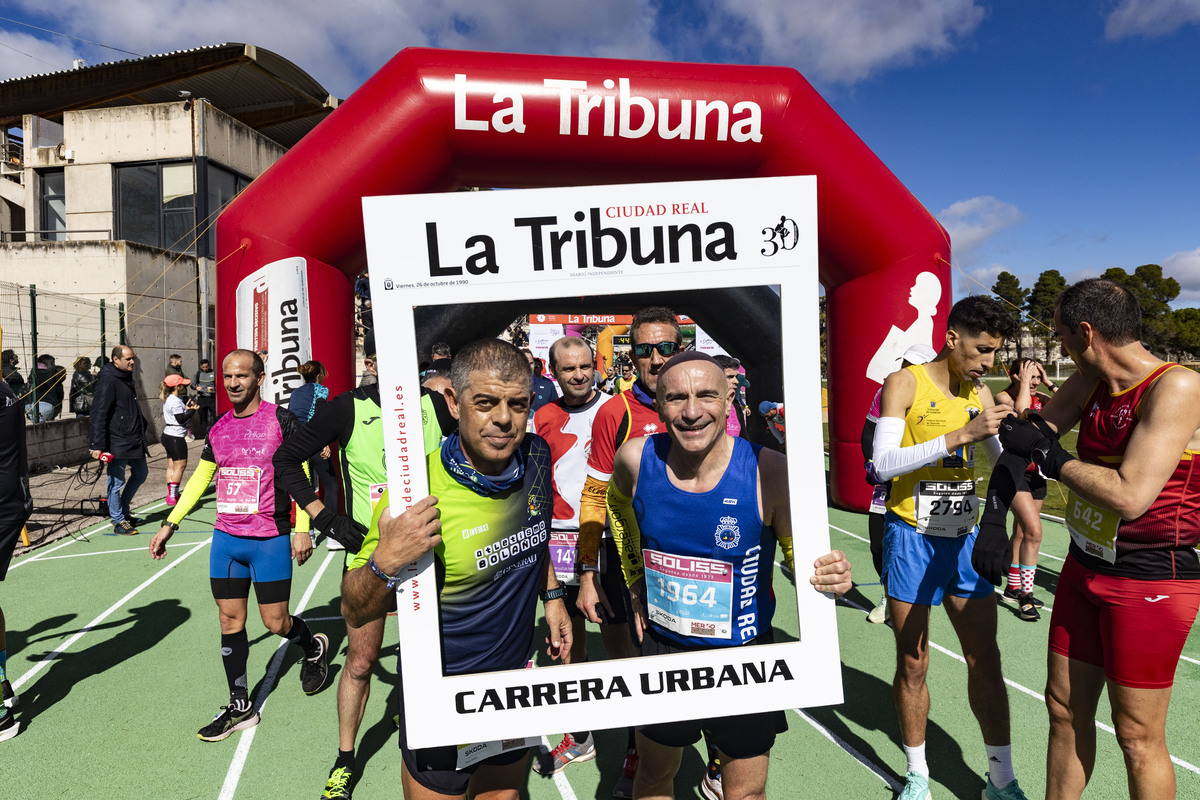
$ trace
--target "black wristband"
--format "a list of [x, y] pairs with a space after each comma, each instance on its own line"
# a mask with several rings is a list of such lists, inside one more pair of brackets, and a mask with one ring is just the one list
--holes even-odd
[[565, 595], [565, 589], [561, 586], [556, 587], [556, 588], [541, 592], [541, 598], [543, 603], [557, 599], [562, 599]]

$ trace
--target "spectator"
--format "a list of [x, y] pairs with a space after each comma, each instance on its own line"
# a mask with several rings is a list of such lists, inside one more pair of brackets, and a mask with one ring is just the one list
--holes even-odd
[[198, 437], [207, 438], [207, 433], [215, 421], [216, 415], [215, 371], [211, 368], [211, 362], [207, 359], [202, 359], [193, 379], [193, 384], [196, 394], [197, 412], [193, 420], [192, 430]]
[[445, 342], [440, 341], [434, 343], [431, 347], [431, 362], [435, 362], [441, 359], [452, 359], [452, 351], [449, 345]]
[[[0, 381], [0, 581], [4, 580], [12, 556], [24, 525], [32, 512], [33, 506], [29, 488], [25, 427], [20, 400], [10, 383]], [[19, 700], [7, 678], [6, 671], [7, 645], [4, 613], [0, 608], [0, 702], [0, 741], [7, 740], [18, 734], [19, 726], [11, 709], [17, 705]], [[4, 351], [3, 358], [6, 374], [10, 363], [11, 351]]]
[[355, 279], [354, 286], [354, 291], [360, 302], [364, 302], [370, 300], [370, 285], [368, 272], [364, 271]]
[[[122, 344], [112, 349], [111, 360], [102, 367], [95, 387], [90, 424], [90, 454], [93, 459], [107, 460], [107, 476], [108, 511], [116, 534], [133, 535], [138, 533], [131, 515], [131, 501], [148, 476], [147, 454], [145, 434], [147, 423], [137, 400], [133, 374], [136, 357], [132, 349]], [[126, 481], [126, 468], [130, 473]]]
[[178, 354], [171, 354], [169, 357], [169, 364], [165, 370], [164, 376], [174, 374], [183, 377], [182, 356]]
[[[329, 389], [322, 384], [329, 373], [320, 361], [311, 360], [299, 366], [298, 371], [305, 382], [291, 393], [288, 403], [288, 408], [301, 424], [306, 424], [321, 407], [325, 405], [329, 397]], [[314, 488], [321, 487], [322, 497], [334, 505], [337, 497], [337, 482], [329, 461], [332, 454], [328, 444], [309, 463], [310, 479]]]
[[58, 418], [61, 414], [64, 397], [63, 385], [66, 378], [66, 370], [56, 365], [54, 357], [43, 353], [38, 358], [33, 380], [36, 388], [37, 402], [37, 415], [32, 414], [33, 402], [26, 406], [27, 415], [34, 421], [49, 421]]
[[541, 407], [557, 399], [559, 395], [555, 383], [543, 376], [544, 363], [540, 358], [536, 358], [527, 347], [521, 350], [530, 366], [533, 376], [533, 391], [534, 397], [531, 412], [535, 412]]
[[160, 387], [159, 398], [163, 403], [164, 429], [160, 440], [167, 454], [166, 478], [167, 486], [166, 505], [175, 506], [180, 498], [180, 486], [188, 456], [185, 425], [199, 407], [191, 400], [184, 401], [187, 395], [187, 387], [192, 382], [178, 375], [172, 374], [165, 377]]
[[69, 401], [69, 411], [75, 414], [77, 418], [88, 416], [92, 404], [95, 380], [91, 371], [92, 363], [90, 357], [82, 356], [74, 362], [74, 372], [71, 379]]
[[0, 361], [2, 364], [3, 380], [8, 383], [19, 399], [23, 397], [26, 389], [24, 380], [17, 368], [20, 360], [13, 350], [7, 349], [0, 354]]
[[371, 301], [368, 299], [363, 301], [362, 309], [359, 314], [359, 323], [362, 329], [363, 347], [365, 353], [376, 353], [374, 325], [373, 324], [373, 313]]
[[619, 394], [629, 390], [634, 384], [636, 380], [633, 374], [633, 368], [631, 363], [624, 361], [621, 365], [621, 374], [615, 381], [615, 393]]
[[364, 370], [359, 383], [359, 387], [374, 385], [378, 383], [377, 372], [377, 363], [375, 354], [371, 353], [364, 357]]
[[749, 432], [747, 427], [748, 413], [744, 398], [739, 385], [740, 369], [740, 360], [724, 354], [717, 354], [714, 359], [722, 369], [730, 388], [734, 390], [734, 396], [726, 423], [726, 432], [733, 437], [749, 438]]

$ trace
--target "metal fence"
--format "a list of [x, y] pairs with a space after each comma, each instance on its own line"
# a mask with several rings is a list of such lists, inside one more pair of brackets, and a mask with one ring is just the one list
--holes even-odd
[[[95, 364], [103, 364], [111, 347], [125, 343], [124, 303], [118, 303], [115, 308], [104, 301], [39, 289], [33, 284], [29, 285], [0, 281], [0, 326], [3, 332], [2, 345], [5, 357], [11, 349], [18, 359], [17, 369], [25, 383], [23, 402], [27, 405], [33, 404], [32, 414], [35, 422], [40, 415], [33, 401], [37, 397], [44, 396], [45, 388], [37, 386], [33, 379], [38, 355], [52, 357], [56, 366], [67, 372], [65, 391], [69, 386], [72, 366], [79, 357], [87, 357]], [[6, 361], [4, 368], [6, 375], [10, 368]]]

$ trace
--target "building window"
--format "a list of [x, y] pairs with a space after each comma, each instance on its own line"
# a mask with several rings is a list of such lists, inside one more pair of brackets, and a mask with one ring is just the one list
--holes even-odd
[[41, 171], [40, 173], [41, 185], [41, 229], [46, 232], [41, 235], [44, 241], [66, 241], [65, 198], [65, 175], [63, 169]]
[[200, 227], [205, 236], [206, 251], [203, 255], [216, 258], [216, 218], [234, 198], [249, 185], [250, 179], [209, 162], [206, 169], [207, 187], [204, 197], [205, 204], [201, 214], [202, 223]]
[[196, 242], [192, 166], [190, 161], [116, 166], [116, 218], [117, 238], [180, 252], [196, 254]]

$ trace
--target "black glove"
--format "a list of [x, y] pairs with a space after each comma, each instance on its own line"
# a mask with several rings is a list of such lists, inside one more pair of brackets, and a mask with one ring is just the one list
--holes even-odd
[[325, 507], [316, 517], [313, 521], [313, 527], [331, 539], [343, 545], [346, 550], [352, 553], [358, 552], [362, 548], [367, 529], [349, 517], [336, 515], [329, 507]]
[[1063, 466], [1075, 458], [1062, 447], [1055, 432], [1040, 416], [1030, 414], [1025, 421], [1011, 414], [1000, 425], [1000, 438], [1005, 450], [1035, 462], [1046, 477], [1058, 480]]
[[1042, 429], [1031, 422], [1014, 414], [1010, 415], [1000, 422], [999, 437], [1005, 452], [1014, 454], [1023, 458], [1028, 462], [1036, 450], [1048, 448], [1049, 438], [1045, 434]]
[[972, 566], [984, 579], [997, 586], [1001, 585], [1011, 560], [1010, 542], [1007, 530], [1007, 514], [1028, 462], [1015, 454], [1005, 451], [997, 462], [990, 478], [983, 514], [979, 523], [979, 530], [971, 557]]

